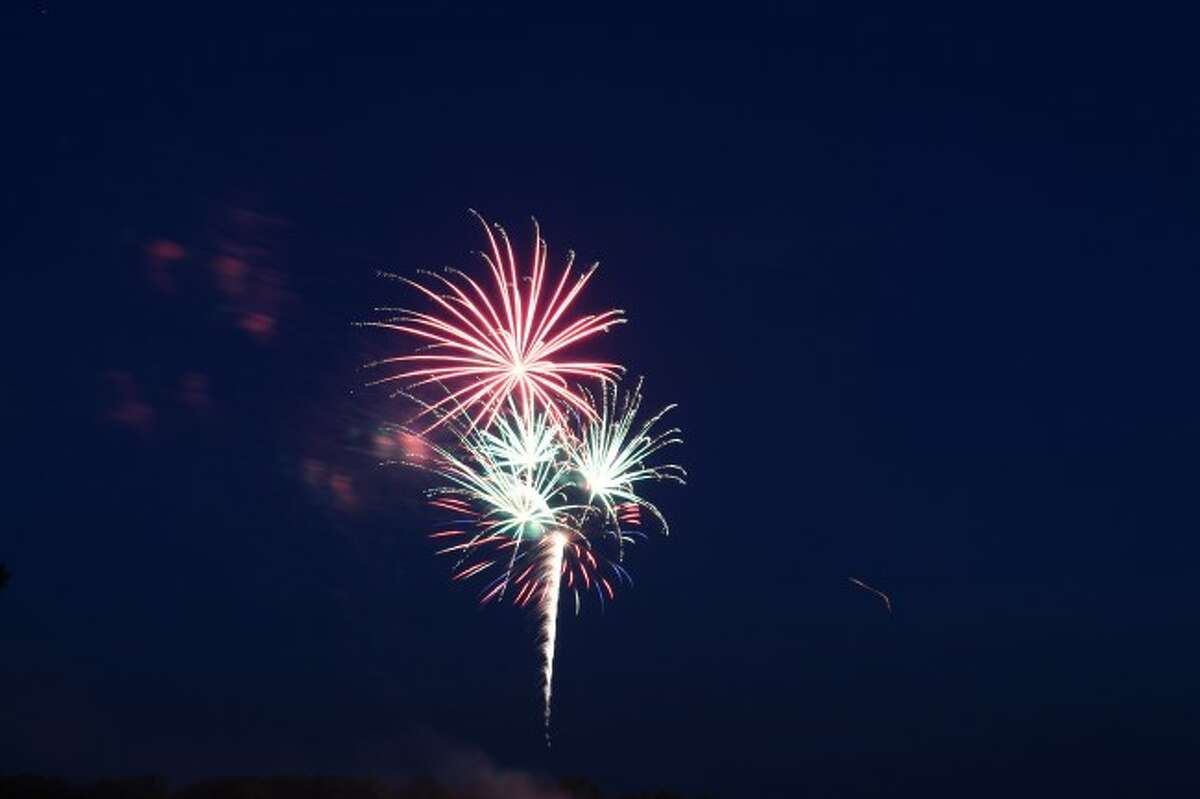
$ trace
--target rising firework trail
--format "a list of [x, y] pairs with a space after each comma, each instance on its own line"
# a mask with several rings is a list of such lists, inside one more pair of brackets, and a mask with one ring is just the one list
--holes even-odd
[[552, 687], [558, 610], [562, 574], [564, 567], [564, 553], [567, 541], [566, 535], [556, 531], [546, 539], [544, 561], [544, 584], [541, 600], [539, 604], [542, 616], [541, 639], [542, 643], [544, 718], [547, 745], [550, 745], [550, 730]]
[[[424, 429], [405, 432], [424, 439], [427, 455], [408, 464], [432, 472], [438, 483], [426, 491], [431, 505], [448, 516], [444, 526], [431, 534], [444, 554], [454, 557], [453, 581], [485, 575], [491, 578], [480, 595], [482, 604], [507, 598], [520, 607], [533, 606], [538, 614], [544, 723], [549, 746], [552, 692], [560, 605], [563, 595], [573, 596], [577, 614], [583, 597], [594, 593], [602, 604], [615, 598], [614, 585], [632, 582], [623, 566], [599, 552], [615, 541], [618, 558], [636, 533], [643, 508], [668, 529], [663, 513], [640, 493], [647, 481], [684, 481], [682, 467], [649, 463], [663, 448], [680, 442], [678, 430], [652, 431], [668, 408], [639, 422], [641, 380], [621, 396], [615, 383], [622, 369], [614, 363], [558, 359], [562, 351], [624, 320], [618, 310], [566, 320], [566, 315], [595, 268], [570, 283], [571, 260], [552, 291], [546, 293], [546, 246], [536, 231], [531, 273], [520, 277], [508, 238], [498, 226], [496, 235], [485, 225], [492, 251], [484, 256], [494, 283], [492, 296], [467, 274], [451, 271], [452, 279], [436, 276], [443, 294], [401, 277], [436, 306], [434, 314], [394, 309], [401, 315], [371, 325], [408, 334], [428, 342], [417, 354], [394, 356], [376, 364], [403, 364], [404, 371], [375, 381], [379, 383], [406, 381], [398, 392], [418, 403]], [[438, 385], [445, 395], [433, 402], [419, 398], [414, 389]], [[570, 379], [600, 381], [599, 395]]]

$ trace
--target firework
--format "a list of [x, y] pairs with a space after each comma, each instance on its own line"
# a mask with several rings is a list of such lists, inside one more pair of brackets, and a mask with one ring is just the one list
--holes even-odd
[[683, 442], [678, 427], [652, 434], [652, 429], [663, 416], [676, 406], [667, 406], [638, 425], [636, 419], [642, 402], [641, 379], [621, 400], [615, 386], [603, 385], [600, 401], [592, 403], [593, 411], [583, 421], [578, 440], [569, 449], [572, 465], [581, 479], [590, 503], [598, 504], [613, 523], [619, 538], [622, 520], [634, 520], [636, 508], [645, 508], [661, 523], [665, 532], [669, 531], [666, 519], [657, 507], [636, 491], [636, 484], [649, 480], [667, 480], [683, 483], [686, 473], [682, 467], [674, 464], [655, 466], [648, 464], [648, 459], [664, 447]]
[[[472, 426], [458, 432], [457, 453], [437, 444], [429, 444], [434, 457], [427, 467], [443, 478], [446, 484], [429, 490], [432, 504], [463, 516], [473, 532], [467, 541], [443, 552], [467, 551], [492, 542], [513, 547], [516, 555], [522, 542], [540, 539], [560, 522], [561, 515], [567, 508], [562, 499], [569, 465], [557, 459], [529, 461], [524, 454], [534, 448], [534, 437], [543, 426], [531, 421], [516, 423], [509, 421], [504, 425], [498, 425], [497, 430], [511, 432], [514, 439]], [[439, 537], [467, 533], [456, 529], [440, 532]], [[531, 437], [522, 441], [516, 439], [522, 432]], [[520, 453], [522, 460], [512, 460], [512, 452]], [[455, 580], [471, 575], [457, 574]]]
[[577, 614], [583, 593], [594, 591], [602, 602], [615, 598], [614, 582], [631, 581], [621, 565], [596, 554], [594, 544], [614, 533], [621, 548], [629, 541], [628, 528], [639, 524], [638, 508], [646, 508], [668, 528], [660, 510], [638, 493], [639, 483], [649, 480], [684, 481], [681, 466], [652, 466], [647, 460], [664, 447], [680, 442], [676, 428], [653, 434], [652, 429], [672, 405], [638, 424], [641, 396], [641, 381], [621, 399], [616, 389], [604, 391], [589, 417], [580, 417], [576, 429], [560, 426], [549, 411], [521, 414], [513, 404], [486, 429], [466, 420], [440, 419], [456, 437], [454, 450], [432, 444], [433, 461], [422, 464], [440, 477], [443, 484], [429, 490], [432, 505], [453, 515], [452, 524], [432, 535], [447, 544], [438, 552], [457, 556], [453, 579], [460, 580], [499, 570], [480, 596], [483, 603], [503, 598], [509, 590], [517, 606], [535, 605], [541, 617], [542, 684], [548, 743], [559, 604], [564, 589], [573, 595]]
[[[431, 535], [440, 542], [439, 554], [454, 556], [453, 580], [464, 580], [483, 574], [492, 576], [480, 595], [483, 604], [509, 597], [518, 607], [534, 606], [539, 614], [544, 718], [549, 743], [555, 648], [562, 594], [573, 595], [578, 614], [583, 596], [594, 592], [602, 603], [615, 597], [614, 584], [633, 582], [623, 567], [597, 550], [615, 538], [620, 553], [643, 508], [669, 529], [661, 511], [640, 494], [641, 484], [653, 480], [684, 481], [682, 467], [648, 463], [663, 448], [680, 442], [677, 428], [654, 434], [653, 429], [672, 405], [640, 422], [641, 381], [622, 396], [614, 382], [620, 371], [614, 364], [552, 360], [562, 349], [623, 320], [616, 310], [563, 323], [562, 318], [593, 271], [586, 271], [565, 294], [571, 262], [548, 299], [544, 297], [546, 247], [538, 235], [527, 292], [519, 292], [515, 260], [504, 232], [498, 228], [505, 258], [489, 229], [492, 254], [486, 257], [500, 300], [490, 299], [468, 275], [453, 273], [470, 291], [442, 277], [449, 294], [440, 295], [408, 280], [449, 315], [444, 317], [408, 312], [379, 326], [434, 340], [424, 354], [391, 358], [380, 363], [427, 361], [426, 365], [376, 382], [415, 379], [417, 385], [442, 384], [446, 396], [429, 403], [402, 389], [422, 407], [418, 417], [432, 420], [420, 435], [427, 456], [410, 464], [433, 472], [439, 483], [427, 491], [431, 504], [449, 516], [446, 524]], [[569, 377], [601, 380], [599, 398], [585, 387], [567, 382]], [[445, 446], [424, 436], [437, 427], [451, 439]]]
[[425, 273], [433, 287], [401, 276], [388, 275], [413, 287], [434, 305], [430, 312], [384, 307], [398, 316], [365, 324], [412, 336], [425, 343], [419, 352], [377, 360], [373, 366], [402, 365], [402, 371], [379, 379], [372, 384], [400, 382], [409, 389], [439, 382], [453, 389], [434, 406], [448, 409], [451, 416], [470, 411], [473, 425], [488, 426], [513, 396], [518, 400], [523, 415], [538, 407], [558, 417], [563, 405], [587, 414], [589, 407], [580, 391], [569, 381], [581, 379], [614, 380], [622, 371], [615, 363], [562, 359], [567, 352], [581, 341], [625, 321], [621, 310], [571, 317], [570, 310], [599, 265], [594, 263], [571, 280], [575, 255], [571, 251], [558, 281], [547, 281], [548, 248], [534, 220], [534, 243], [529, 272], [521, 275], [508, 234], [498, 225], [491, 226], [477, 214], [487, 236], [490, 251], [481, 253], [491, 277], [491, 294], [468, 274], [449, 268], [445, 274]]

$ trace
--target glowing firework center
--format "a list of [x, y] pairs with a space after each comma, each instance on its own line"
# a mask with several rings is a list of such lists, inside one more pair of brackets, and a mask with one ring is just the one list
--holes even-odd
[[508, 518], [501, 524], [511, 528], [513, 537], [523, 539], [538, 539], [554, 525], [556, 518], [545, 498], [532, 486], [520, 481], [514, 481], [507, 494], [508, 504], [503, 512]]

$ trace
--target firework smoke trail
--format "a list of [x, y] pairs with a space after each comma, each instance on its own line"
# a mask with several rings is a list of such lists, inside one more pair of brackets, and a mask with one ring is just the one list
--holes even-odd
[[550, 732], [553, 669], [554, 663], [558, 611], [564, 555], [567, 539], [563, 533], [555, 532], [546, 539], [543, 576], [544, 583], [540, 606], [542, 617], [541, 638], [542, 642], [544, 717], [546, 741], [548, 747], [551, 743]]

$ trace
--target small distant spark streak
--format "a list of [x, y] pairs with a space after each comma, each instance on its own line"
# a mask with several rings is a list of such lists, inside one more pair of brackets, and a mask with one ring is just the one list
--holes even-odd
[[884, 603], [890, 615], [893, 611], [892, 604], [889, 596], [883, 592], [853, 577], [848, 577], [850, 582], [880, 597]]

